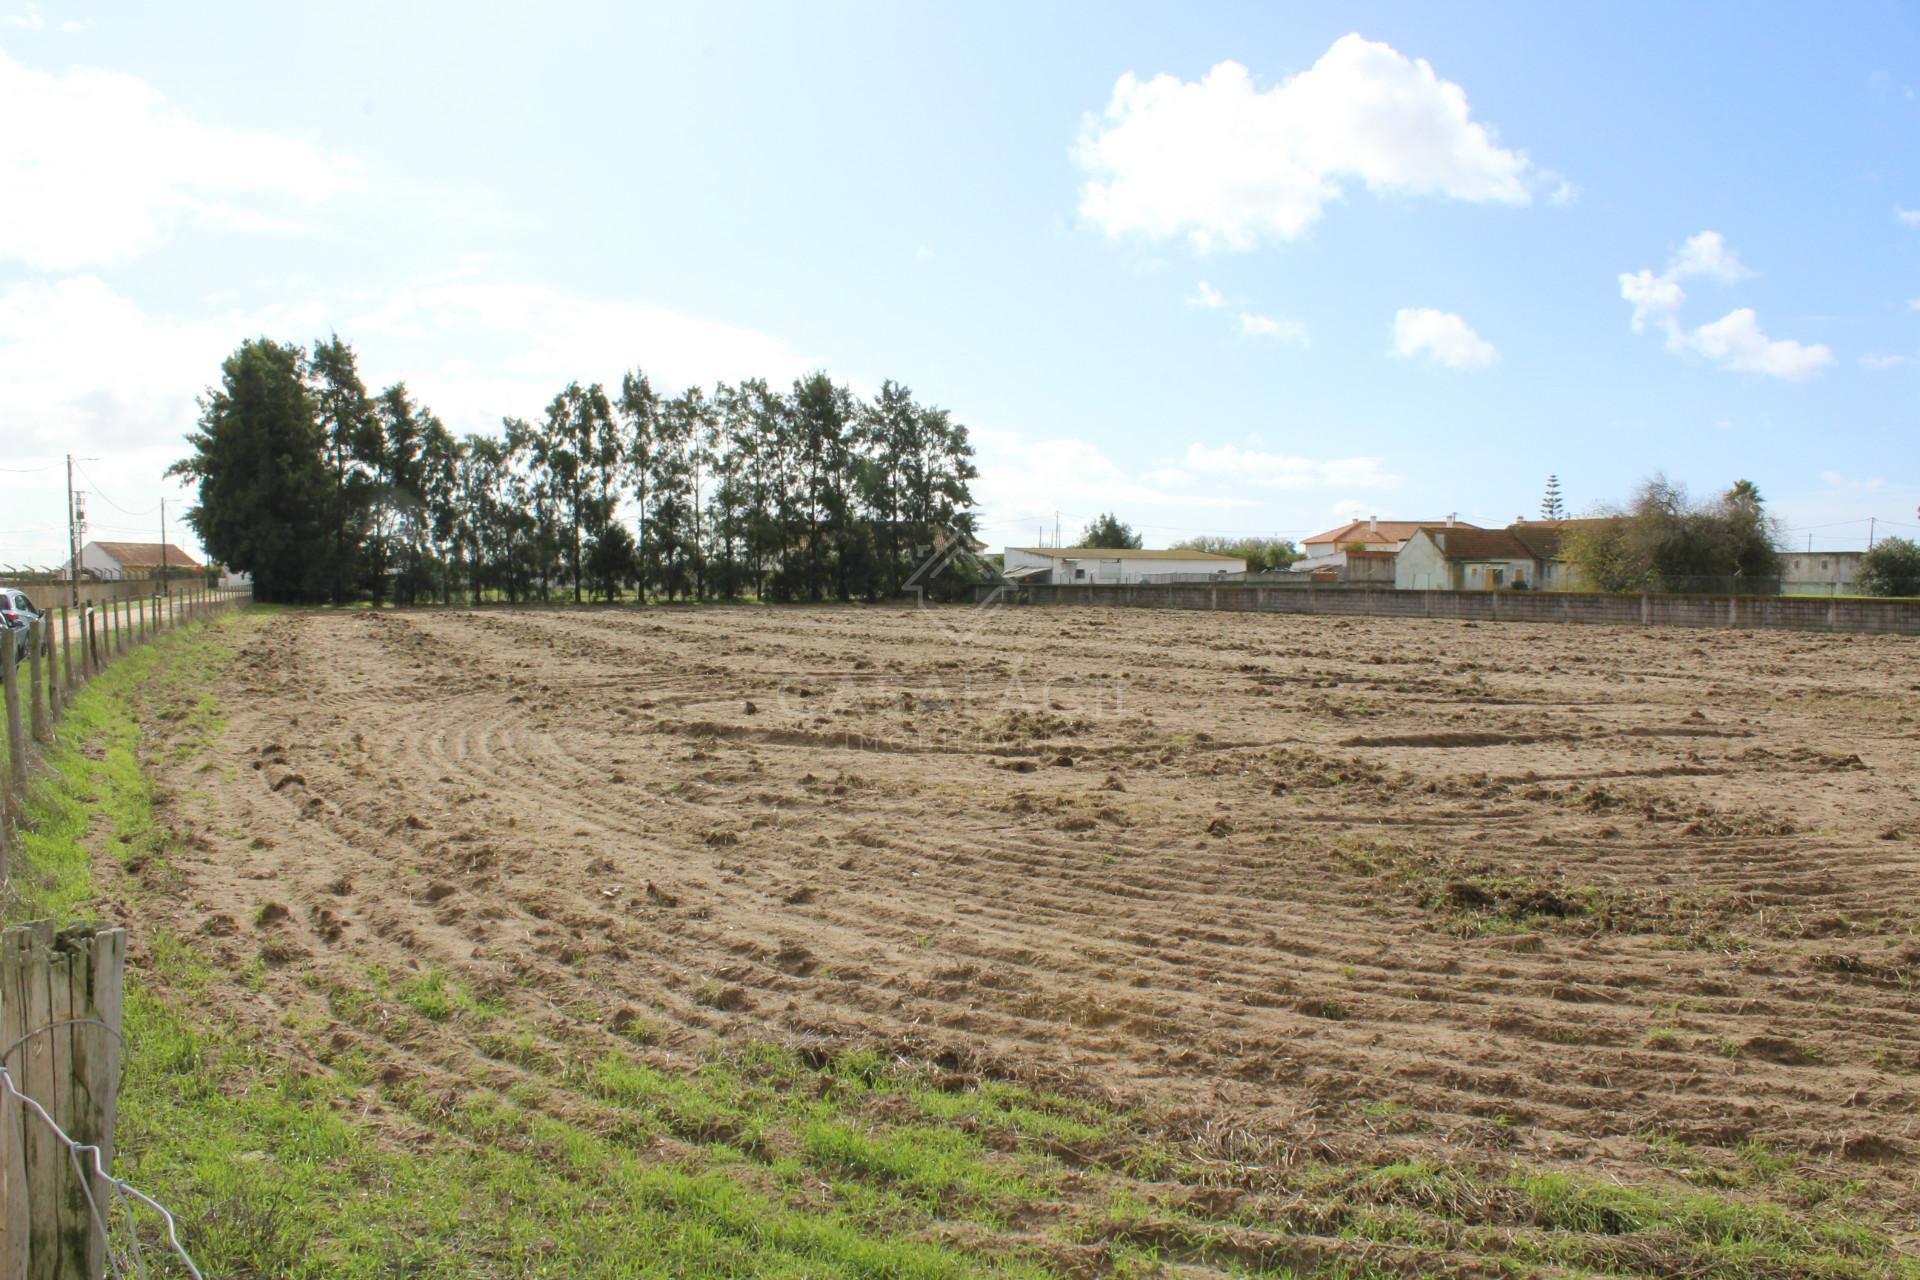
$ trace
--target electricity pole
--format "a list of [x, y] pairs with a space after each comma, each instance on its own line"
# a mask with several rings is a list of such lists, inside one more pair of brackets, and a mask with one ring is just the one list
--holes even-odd
[[1870, 524], [1868, 550], [1874, 549], [1875, 535], [1877, 517], [1870, 517]]
[[169, 597], [167, 570], [167, 552], [168, 546], [165, 507], [165, 500], [163, 497], [160, 501], [160, 549], [159, 553], [161, 594]]

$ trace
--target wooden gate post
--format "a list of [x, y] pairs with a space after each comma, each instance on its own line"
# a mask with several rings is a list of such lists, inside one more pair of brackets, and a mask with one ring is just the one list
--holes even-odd
[[48, 742], [51, 736], [45, 697], [42, 650], [47, 642], [48, 627], [45, 618], [33, 620], [28, 629], [30, 727], [33, 740], [40, 743]]
[[[3, 1065], [19, 1093], [36, 1101], [73, 1142], [99, 1147], [100, 1168], [111, 1171], [120, 1058], [125, 930], [82, 925], [56, 932], [48, 920], [0, 932], [0, 1049], [7, 1049]], [[107, 1259], [105, 1225], [91, 1207], [106, 1211], [109, 1191], [86, 1154], [80, 1155], [81, 1174], [76, 1174], [73, 1155], [41, 1118], [0, 1090], [0, 1280], [59, 1276], [96, 1280], [104, 1275]]]

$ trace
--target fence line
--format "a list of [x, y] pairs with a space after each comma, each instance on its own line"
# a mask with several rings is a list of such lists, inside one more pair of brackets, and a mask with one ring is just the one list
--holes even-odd
[[[154, 1213], [165, 1226], [166, 1251], [196, 1280], [202, 1275], [180, 1242], [177, 1224], [165, 1207], [111, 1173], [115, 1100], [120, 1059], [120, 996], [125, 930], [55, 932], [45, 921], [0, 931], [0, 1280], [36, 1280], [40, 1276], [143, 1277], [152, 1274], [139, 1230], [142, 1212]], [[55, 727], [80, 690], [121, 652], [249, 601], [251, 592], [226, 592], [195, 585], [171, 597], [154, 596], [49, 610], [21, 633], [0, 624], [0, 662], [4, 683], [4, 769], [0, 769], [0, 893], [9, 885], [18, 831], [24, 822], [33, 755], [55, 740]], [[92, 1042], [103, 1033], [110, 1037], [104, 1050]]]
[[22, 633], [0, 625], [0, 668], [4, 668], [4, 734], [0, 739], [7, 766], [0, 773], [0, 889], [7, 883], [11, 850], [23, 815], [33, 746], [52, 743], [55, 724], [84, 684], [105, 669], [113, 658], [165, 632], [202, 621], [214, 614], [251, 601], [251, 590], [226, 591], [206, 586], [188, 586], [166, 596], [158, 594], [82, 605], [79, 609], [47, 605], [40, 619]]

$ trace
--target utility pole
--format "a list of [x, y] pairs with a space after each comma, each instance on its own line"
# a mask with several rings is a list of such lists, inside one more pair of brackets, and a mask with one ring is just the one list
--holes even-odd
[[1870, 524], [1868, 550], [1873, 549], [1875, 540], [1876, 521], [1876, 517], [1870, 517]]
[[165, 500], [163, 497], [160, 501], [160, 582], [162, 595], [169, 597], [167, 571], [167, 531], [165, 509]]
[[73, 485], [73, 457], [70, 453], [66, 456], [67, 492], [70, 553], [69, 572], [71, 601], [72, 606], [77, 613], [80, 604], [78, 587], [79, 583], [79, 545], [75, 493]]

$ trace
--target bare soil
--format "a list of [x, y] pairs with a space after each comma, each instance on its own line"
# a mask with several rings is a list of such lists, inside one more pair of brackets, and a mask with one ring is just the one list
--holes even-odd
[[[1184, 1133], [1232, 1133], [1324, 1152], [1378, 1145], [1438, 1159], [1515, 1159], [1653, 1181], [1672, 1176], [1653, 1140], [1669, 1136], [1731, 1168], [1750, 1142], [1858, 1183], [1891, 1220], [1912, 1219], [1920, 1131], [1920, 647], [1905, 638], [1046, 609], [827, 608], [285, 613], [252, 633], [232, 671], [224, 736], [205, 754], [158, 765], [166, 818], [186, 841], [142, 927], [168, 926], [235, 961], [263, 960], [258, 990], [227, 993], [290, 1056], [309, 1051], [279, 1024], [314, 993], [432, 966], [534, 1021], [557, 1048], [645, 1028], [661, 1053], [699, 1053], [719, 1040], [878, 1044], [915, 1058], [1089, 1092]], [[522, 1055], [443, 1025], [394, 1038], [340, 1022], [330, 1039], [445, 1088], [514, 1072]]]

